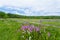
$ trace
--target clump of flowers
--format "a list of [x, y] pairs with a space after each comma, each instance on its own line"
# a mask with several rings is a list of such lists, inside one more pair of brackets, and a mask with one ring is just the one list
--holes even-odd
[[39, 27], [35, 27], [34, 25], [31, 26], [27, 25], [23, 25], [21, 28], [22, 31], [30, 31], [28, 32], [36, 31], [36, 32], [40, 31], [40, 28]]
[[25, 38], [28, 40], [32, 39], [35, 40], [35, 38], [39, 38], [39, 36], [40, 28], [33, 25], [22, 25], [21, 30], [24, 37]]

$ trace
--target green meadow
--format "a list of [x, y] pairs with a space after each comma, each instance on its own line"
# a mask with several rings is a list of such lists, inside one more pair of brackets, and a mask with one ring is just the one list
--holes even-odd
[[[0, 40], [60, 40], [60, 19], [20, 19], [20, 18], [7, 18], [7, 19], [0, 19]], [[23, 34], [22, 31], [20, 29], [22, 27], [22, 25], [24, 25], [25, 22], [27, 22], [27, 25], [29, 23], [29, 24], [32, 24], [36, 26], [42, 27], [40, 28], [41, 29], [39, 33], [39, 35], [38, 32], [37, 33], [35, 32], [29, 34], [27, 32], [26, 34]], [[29, 39], [30, 36], [31, 36], [31, 38]], [[32, 35], [34, 36], [32, 37]], [[26, 24], [25, 24], [26, 25]], [[38, 36], [37, 35], [38, 35]], [[24, 37], [23, 37], [24, 36]]]

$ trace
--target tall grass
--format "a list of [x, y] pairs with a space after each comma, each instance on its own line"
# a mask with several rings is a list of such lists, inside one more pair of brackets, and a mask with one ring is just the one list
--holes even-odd
[[[33, 23], [32, 24], [28, 22], [28, 23], [25, 23], [23, 22], [22, 24], [20, 21], [17, 21], [17, 20], [7, 20], [5, 19], [5, 20], [0, 20], [0, 40], [60, 40], [60, 28], [59, 27], [53, 27], [53, 26], [45, 26], [43, 27], [43, 26], [38, 26], [39, 24], [34, 24]], [[29, 29], [29, 27], [32, 27], [31, 25], [34, 25], [34, 29], [31, 31], [28, 30]], [[29, 26], [26, 30], [25, 29], [23, 30], [23, 29], [21, 29], [22, 28], [22, 26]], [[40, 29], [37, 31], [35, 30], [36, 27], [38, 27]], [[24, 23], [24, 24], [23, 23]]]

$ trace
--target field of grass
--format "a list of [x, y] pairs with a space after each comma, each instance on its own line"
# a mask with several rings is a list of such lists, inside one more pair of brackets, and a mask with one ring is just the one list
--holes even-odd
[[[56, 40], [60, 40], [60, 19], [22, 19], [12, 18], [8, 19], [10, 18], [6, 19], [0, 19], [0, 40]], [[23, 24], [24, 26], [24, 23], [29, 23], [35, 25], [35, 26], [39, 26], [40, 27], [41, 25], [41, 30], [38, 32], [37, 33], [33, 31], [33, 32], [29, 34], [28, 33], [24, 33], [24, 35], [22, 30], [21, 32], [20, 28], [22, 27]], [[30, 35], [31, 37], [30, 39], [29, 39]], [[26, 25], [27, 24], [25, 24], [25, 25]], [[37, 37], [37, 35], [38, 35], [38, 36]], [[24, 36], [24, 37], [23, 38], [23, 36]], [[32, 37], [32, 36], [33, 36], [34, 37]]]

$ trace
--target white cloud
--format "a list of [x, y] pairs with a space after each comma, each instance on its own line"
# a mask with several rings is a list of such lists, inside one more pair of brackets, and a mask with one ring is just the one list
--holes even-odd
[[15, 6], [19, 7], [22, 6], [30, 6], [34, 4], [35, 4], [35, 0], [0, 0], [0, 4], [3, 5]]
[[[60, 12], [60, 9], [59, 8], [60, 8], [60, 0], [0, 0], [0, 8], [1, 6], [14, 6], [14, 7], [20, 7], [21, 8], [22, 7], [23, 8], [31, 7], [31, 10], [26, 10], [24, 11], [26, 15], [32, 15], [32, 13], [33, 11], [37, 11], [38, 12], [38, 11], [44, 11], [44, 12]], [[17, 8], [18, 10], [21, 10], [19, 8]], [[36, 15], [38, 14], [36, 13]], [[34, 15], [34, 12], [33, 15]], [[49, 15], [51, 14], [51, 13]], [[52, 15], [54, 15], [52, 14]], [[9, 8], [10, 8], [10, 7]], [[15, 8], [16, 9], [16, 8]]]

